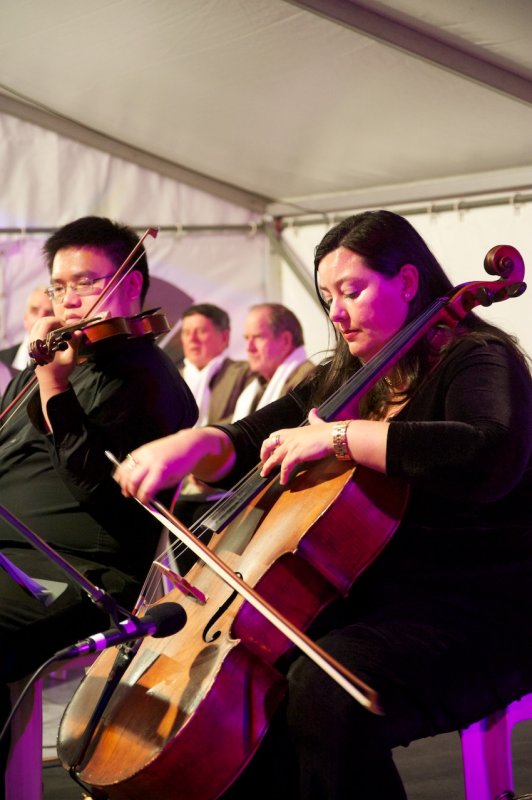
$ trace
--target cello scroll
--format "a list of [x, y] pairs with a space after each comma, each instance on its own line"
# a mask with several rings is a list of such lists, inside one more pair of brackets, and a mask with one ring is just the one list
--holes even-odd
[[526, 290], [526, 285], [523, 281], [525, 268], [523, 258], [517, 249], [509, 245], [498, 245], [491, 248], [486, 255], [484, 261], [484, 268], [489, 275], [499, 275], [499, 280], [487, 282], [483, 281], [466, 283], [459, 287], [456, 293], [451, 299], [450, 304], [455, 304], [459, 300], [463, 309], [463, 314], [459, 314], [460, 319], [478, 305], [488, 307], [493, 303], [520, 296]]

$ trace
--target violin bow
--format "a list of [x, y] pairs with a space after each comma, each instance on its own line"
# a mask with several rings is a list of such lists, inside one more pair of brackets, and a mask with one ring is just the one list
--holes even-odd
[[158, 229], [152, 227], [147, 229], [126, 258], [117, 270], [112, 276], [110, 281], [104, 288], [92, 306], [87, 312], [83, 318], [86, 319], [97, 310], [103, 301], [113, 294], [127, 276], [134, 268], [142, 256], [142, 253], [133, 261], [137, 253], [142, 246], [145, 239], [149, 236], [156, 238], [158, 234]]

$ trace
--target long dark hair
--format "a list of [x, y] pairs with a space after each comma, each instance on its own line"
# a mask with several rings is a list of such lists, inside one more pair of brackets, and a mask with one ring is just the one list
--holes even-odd
[[[395, 276], [404, 264], [412, 264], [417, 268], [419, 276], [418, 290], [410, 303], [406, 323], [413, 319], [433, 301], [452, 290], [451, 282], [423, 239], [405, 218], [387, 210], [376, 210], [350, 216], [328, 231], [316, 248], [314, 262], [314, 278], [317, 295], [328, 316], [328, 309], [320, 294], [318, 278], [319, 265], [325, 256], [341, 247], [351, 250], [362, 257], [369, 268], [389, 277]], [[461, 335], [474, 335], [483, 341], [493, 338], [504, 341], [523, 358], [514, 338], [482, 320], [474, 314], [469, 314], [463, 322], [445, 341], [445, 347], [436, 352], [428, 337], [424, 338], [408, 351], [396, 367], [406, 388], [404, 397], [410, 396], [435, 362]], [[360, 368], [362, 362], [351, 354], [345, 341], [335, 329], [336, 345], [334, 354], [313, 393], [313, 404], [318, 405]], [[389, 387], [381, 380], [365, 399], [363, 411], [364, 415], [378, 411], [389, 392]]]

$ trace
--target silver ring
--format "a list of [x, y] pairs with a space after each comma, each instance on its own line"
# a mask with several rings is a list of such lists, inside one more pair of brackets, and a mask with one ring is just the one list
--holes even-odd
[[136, 467], [138, 463], [135, 459], [131, 454], [131, 453], [126, 454], [126, 458], [128, 465], [128, 469], [132, 470]]
[[273, 445], [274, 449], [280, 446], [281, 442], [280, 438], [280, 434], [272, 434], [271, 436], [273, 443]]

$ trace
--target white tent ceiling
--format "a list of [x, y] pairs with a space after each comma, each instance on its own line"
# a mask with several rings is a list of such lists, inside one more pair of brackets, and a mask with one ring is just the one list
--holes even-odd
[[0, 7], [0, 110], [115, 154], [260, 213], [288, 215], [419, 202], [497, 192], [525, 193], [532, 185], [532, 1], [523, 0], [442, 0], [438, 4], [420, 0], [306, 0], [83, 0], [2, 0]]

